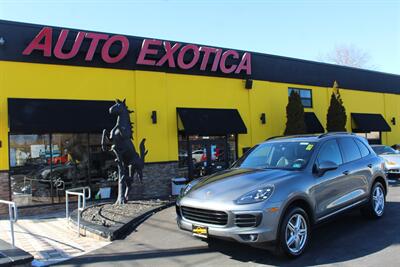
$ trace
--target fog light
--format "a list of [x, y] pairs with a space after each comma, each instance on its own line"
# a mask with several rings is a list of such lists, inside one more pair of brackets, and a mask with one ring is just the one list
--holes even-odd
[[250, 241], [256, 241], [258, 237], [258, 235], [256, 234], [251, 234], [249, 235], [250, 237]]
[[251, 242], [255, 242], [258, 238], [258, 234], [240, 234], [239, 236], [245, 241]]

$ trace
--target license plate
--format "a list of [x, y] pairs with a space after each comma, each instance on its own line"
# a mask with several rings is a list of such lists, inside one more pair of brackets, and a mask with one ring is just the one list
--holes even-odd
[[208, 238], [208, 227], [195, 225], [192, 225], [192, 234], [195, 236], [203, 238]]

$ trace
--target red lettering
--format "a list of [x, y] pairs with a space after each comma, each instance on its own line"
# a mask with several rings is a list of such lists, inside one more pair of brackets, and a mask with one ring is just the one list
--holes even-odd
[[214, 59], [213, 64], [211, 70], [212, 71], [214, 72], [217, 71], [219, 61], [221, 57], [222, 51], [221, 49], [217, 49]]
[[251, 75], [251, 54], [247, 52], [245, 52], [242, 57], [241, 61], [238, 66], [235, 72], [235, 74], [239, 74], [242, 70], [246, 70], [246, 73], [247, 75]]
[[85, 58], [85, 61], [91, 61], [97, 48], [98, 44], [100, 40], [107, 40], [109, 36], [107, 34], [93, 33], [86, 33], [85, 38], [93, 39], [92, 40]]
[[[128, 52], [129, 48], [129, 40], [124, 36], [119, 35], [115, 35], [108, 39], [105, 43], [102, 49], [101, 54], [103, 60], [107, 63], [114, 63], [118, 62], [126, 56]], [[111, 47], [113, 43], [120, 41], [122, 46], [119, 54], [112, 58], [109, 54], [110, 47]]]
[[220, 68], [223, 73], [227, 73], [227, 74], [231, 73], [235, 70], [237, 66], [236, 64], [232, 64], [232, 66], [228, 68], [227, 66], [226, 68], [226, 58], [227, 60], [228, 56], [232, 56], [234, 59], [238, 59], [239, 57], [239, 55], [237, 51], [231, 50], [226, 50], [222, 55], [220, 62]]
[[[198, 47], [195, 45], [191, 44], [183, 47], [178, 55], [178, 57], [177, 62], [179, 67], [183, 69], [189, 69], [193, 67], [197, 62], [199, 58], [200, 54]], [[192, 62], [186, 63], [184, 62], [184, 58], [185, 54], [190, 50], [194, 51], [193, 52], [193, 57], [191, 61]]]
[[138, 64], [147, 65], [155, 65], [155, 60], [145, 59], [145, 58], [147, 54], [152, 55], [156, 55], [158, 52], [158, 50], [149, 48], [150, 45], [155, 45], [159, 46], [163, 43], [159, 40], [151, 40], [145, 39], [144, 41], [143, 39], [142, 47], [140, 51], [140, 53], [136, 63]]
[[67, 53], [62, 52], [62, 49], [69, 32], [69, 30], [65, 29], [63, 29], [60, 33], [59, 37], [56, 44], [53, 52], [54, 52], [55, 57], [59, 58], [60, 59], [68, 59], [72, 58], [77, 55], [78, 52], [83, 40], [85, 36], [85, 32], [78, 32], [75, 41], [71, 50]]
[[209, 60], [209, 57], [211, 53], [216, 53], [218, 49], [210, 47], [200, 47], [200, 51], [203, 51], [204, 53], [202, 61], [200, 68], [200, 70], [206, 70], [207, 65]]
[[162, 66], [167, 60], [168, 62], [169, 67], [174, 68], [175, 68], [174, 53], [178, 50], [181, 45], [182, 44], [176, 43], [172, 48], [170, 42], [166, 41], [164, 43], [165, 55], [157, 62], [156, 66]]
[[[52, 28], [48, 27], [44, 27], [38, 34], [25, 49], [22, 53], [24, 55], [29, 55], [31, 54], [33, 50], [42, 50], [45, 57], [51, 57], [52, 45]], [[43, 44], [41, 44], [42, 39], [43, 40]]]

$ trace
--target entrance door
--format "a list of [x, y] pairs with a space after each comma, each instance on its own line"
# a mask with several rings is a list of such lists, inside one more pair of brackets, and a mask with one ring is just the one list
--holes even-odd
[[226, 139], [213, 139], [193, 140], [189, 141], [188, 161], [189, 173], [189, 177], [194, 178], [203, 176], [207, 175], [226, 169], [229, 165], [229, 158], [228, 147]]

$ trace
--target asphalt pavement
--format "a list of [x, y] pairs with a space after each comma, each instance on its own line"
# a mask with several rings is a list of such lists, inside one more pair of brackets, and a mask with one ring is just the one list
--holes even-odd
[[176, 225], [174, 207], [161, 211], [150, 218], [123, 240], [115, 241], [111, 244], [82, 256], [75, 258], [63, 263], [62, 266], [213, 266], [342, 266], [400, 266], [400, 185], [390, 187], [387, 203], [385, 216], [379, 220], [368, 220], [362, 217], [357, 210], [343, 215], [314, 229], [310, 246], [303, 257], [293, 260], [278, 258], [268, 251], [251, 247], [228, 241], [219, 241], [209, 245], [205, 242], [196, 238], [192, 237], [190, 233], [179, 230]]

